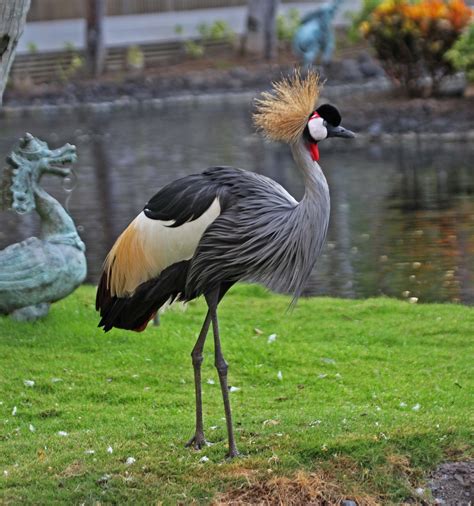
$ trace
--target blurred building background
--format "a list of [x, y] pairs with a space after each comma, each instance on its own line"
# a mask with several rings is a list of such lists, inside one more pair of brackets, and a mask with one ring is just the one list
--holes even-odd
[[[115, 16], [187, 10], [243, 6], [247, 4], [247, 0], [108, 0], [106, 10], [108, 16]], [[85, 4], [84, 0], [35, 0], [32, 4], [28, 16], [28, 21], [41, 21], [63, 19], [81, 18], [85, 16]], [[281, 3], [298, 3], [298, 0], [285, 0]], [[323, 1], [318, 1], [308, 2], [317, 5]]]

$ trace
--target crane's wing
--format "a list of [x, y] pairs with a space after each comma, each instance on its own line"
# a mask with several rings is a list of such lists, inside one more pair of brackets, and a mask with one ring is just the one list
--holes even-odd
[[33, 237], [22, 242], [9, 246], [0, 252], [0, 312], [8, 312], [14, 309], [42, 302], [47, 289], [57, 281], [62, 263], [62, 259], [58, 256], [55, 248], [37, 238]]
[[209, 181], [201, 174], [182, 178], [161, 189], [145, 206], [144, 210], [136, 217], [118, 238], [106, 259], [96, 301], [98, 309], [102, 306], [102, 299], [106, 300], [110, 297], [130, 297], [141, 284], [160, 275], [163, 270], [172, 265], [191, 258], [204, 231], [222, 212], [222, 204], [225, 200], [225, 188], [218, 184]]
[[[101, 323], [106, 331], [113, 326], [140, 330], [153, 313], [150, 303], [152, 289], [155, 299], [153, 306], [155, 311], [159, 301], [175, 298], [185, 290], [187, 272], [200, 242], [207, 229], [216, 219], [263, 185], [262, 181], [266, 182], [266, 190], [275, 185], [277, 195], [273, 202], [287, 207], [296, 205], [296, 201], [281, 187], [267, 178], [239, 169], [228, 167], [213, 167], [200, 174], [185, 177], [175, 181], [162, 189], [146, 204], [144, 209], [132, 222], [117, 240], [107, 257], [97, 292], [96, 306], [102, 317]], [[143, 314], [143, 318], [129, 317], [133, 312]], [[260, 197], [266, 198], [263, 191]]]

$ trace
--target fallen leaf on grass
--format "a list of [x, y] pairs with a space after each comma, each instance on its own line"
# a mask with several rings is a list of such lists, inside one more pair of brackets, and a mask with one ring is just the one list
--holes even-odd
[[274, 342], [275, 342], [276, 338], [277, 338], [277, 334], [272, 334], [268, 336], [267, 343], [270, 344]]
[[321, 357], [321, 362], [328, 364], [336, 364], [336, 362], [335, 360], [331, 358], [323, 357], [322, 359]]

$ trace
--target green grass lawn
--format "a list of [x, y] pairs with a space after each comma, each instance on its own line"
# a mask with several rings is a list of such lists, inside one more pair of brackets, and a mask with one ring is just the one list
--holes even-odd
[[[423, 476], [439, 462], [472, 457], [474, 309], [456, 305], [420, 305], [387, 299], [343, 300], [324, 298], [301, 299], [294, 310], [287, 312], [290, 298], [272, 295], [255, 286], [238, 286], [230, 292], [219, 308], [224, 355], [229, 363], [229, 384], [240, 389], [231, 393], [238, 447], [245, 457], [225, 463], [226, 437], [219, 383], [213, 364], [212, 336], [207, 342], [203, 370], [204, 421], [208, 440], [216, 444], [199, 452], [183, 448], [194, 429], [194, 386], [190, 354], [205, 314], [204, 300], [190, 303], [185, 311], [166, 311], [159, 327], [149, 327], [145, 333], [115, 331], [105, 334], [96, 327], [98, 319], [93, 306], [94, 288], [86, 285], [66, 300], [54, 305], [46, 320], [30, 324], [18, 324], [5, 317], [0, 318], [0, 504], [84, 504], [132, 502], [138, 504], [208, 502], [229, 490], [248, 490], [262, 483], [276, 483], [275, 477], [319, 473], [347, 497], [365, 497], [385, 504], [415, 497], [414, 488], [423, 483]], [[270, 334], [276, 334], [275, 342], [267, 342]]]

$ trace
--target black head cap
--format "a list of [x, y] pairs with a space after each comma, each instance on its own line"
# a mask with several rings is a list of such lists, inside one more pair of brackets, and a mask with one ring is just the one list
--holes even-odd
[[339, 126], [341, 122], [341, 116], [337, 108], [330, 104], [324, 104], [319, 107], [316, 110], [320, 117], [321, 117], [328, 123], [333, 126]]

